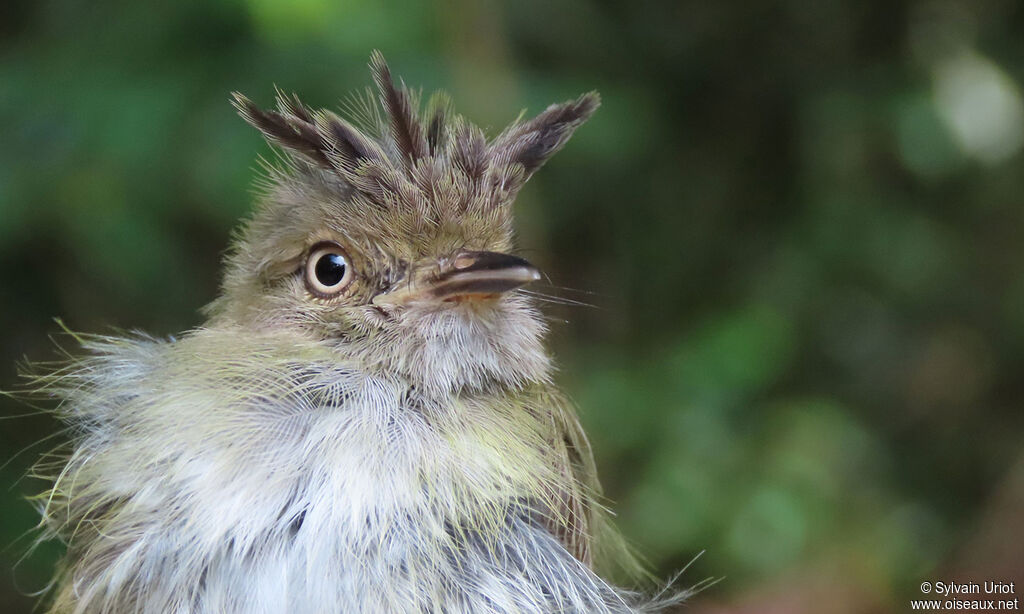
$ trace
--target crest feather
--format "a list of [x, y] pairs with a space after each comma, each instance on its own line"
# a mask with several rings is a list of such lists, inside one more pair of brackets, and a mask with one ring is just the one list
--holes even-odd
[[549, 106], [545, 111], [532, 119], [512, 126], [496, 140], [493, 149], [497, 150], [497, 156], [522, 165], [528, 177], [539, 168], [568, 141], [576, 129], [590, 117], [600, 105], [600, 97], [595, 91], [581, 96], [575, 100]]
[[279, 107], [284, 111], [262, 110], [246, 97], [238, 92], [233, 92], [233, 104], [243, 119], [262, 132], [268, 140], [285, 148], [302, 154], [321, 166], [331, 168], [332, 164], [326, 152], [328, 148], [327, 144], [312, 122], [307, 109], [294, 97], [290, 99], [279, 96]]
[[336, 168], [344, 171], [353, 172], [366, 162], [373, 162], [381, 164], [388, 164], [388, 158], [378, 143], [366, 136], [347, 121], [330, 112], [322, 112], [317, 123], [321, 133], [328, 135], [331, 146], [328, 156]]
[[[326, 110], [313, 111], [293, 95], [278, 90], [275, 110], [262, 110], [240, 93], [233, 94], [233, 103], [243, 118], [262, 132], [269, 142], [336, 175], [383, 208], [402, 207], [425, 215], [431, 211], [443, 217], [467, 211], [490, 211], [507, 208], [527, 179], [567, 142], [573, 133], [599, 107], [599, 97], [594, 91], [564, 103], [552, 105], [532, 119], [518, 118], [490, 143], [482, 130], [452, 111], [451, 101], [443, 91], [431, 95], [420, 120], [418, 99], [402, 82], [396, 83], [380, 51], [373, 51], [369, 64], [379, 95], [352, 99], [348, 106], [352, 122]], [[293, 178], [301, 182], [308, 171], [299, 168]], [[361, 131], [352, 121], [368, 124]]]
[[373, 78], [378, 88], [382, 105], [389, 120], [392, 135], [402, 160], [409, 166], [427, 154], [428, 147], [422, 126], [419, 121], [407, 87], [402, 82], [398, 87], [394, 84], [390, 70], [382, 54], [376, 50], [371, 54], [370, 65]]
[[443, 148], [448, 137], [447, 125], [451, 114], [451, 99], [444, 91], [438, 91], [431, 95], [426, 107], [426, 138], [429, 155], [436, 156]]

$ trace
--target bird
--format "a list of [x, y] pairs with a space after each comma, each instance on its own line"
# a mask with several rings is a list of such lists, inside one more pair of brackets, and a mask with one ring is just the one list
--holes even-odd
[[66, 543], [46, 606], [51, 613], [173, 613], [654, 612], [683, 595], [659, 599], [607, 579], [610, 567], [636, 571], [640, 566], [610, 522], [589, 444], [571, 400], [554, 383], [552, 360], [544, 346], [545, 319], [525, 286], [542, 278], [539, 269], [515, 252], [512, 205], [524, 184], [600, 106], [595, 91], [516, 120], [492, 137], [457, 113], [444, 92], [423, 97], [393, 76], [381, 53], [373, 52], [369, 65], [376, 88], [352, 99], [345, 112], [314, 109], [279, 89], [273, 109], [263, 109], [242, 94], [233, 93], [233, 106], [272, 144], [277, 157], [264, 163], [255, 211], [242, 225], [225, 255], [220, 295], [204, 309], [205, 323], [176, 337], [158, 338], [142, 334], [76, 335], [82, 347], [58, 367], [33, 374], [36, 390], [56, 400], [54, 411], [71, 432], [70, 443], [40, 460], [36, 470], [49, 487], [36, 498], [44, 539]]

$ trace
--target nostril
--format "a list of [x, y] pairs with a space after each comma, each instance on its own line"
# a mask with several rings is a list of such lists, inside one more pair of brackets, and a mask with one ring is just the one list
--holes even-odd
[[462, 270], [468, 268], [473, 265], [476, 261], [475, 257], [468, 254], [462, 254], [455, 258], [452, 266], [457, 270]]

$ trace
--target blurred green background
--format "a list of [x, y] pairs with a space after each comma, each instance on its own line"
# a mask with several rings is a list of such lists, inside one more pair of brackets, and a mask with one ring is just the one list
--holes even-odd
[[[1024, 580], [1024, 106], [1024, 5], [1014, 1], [782, 0], [744, 3], [650, 0], [627, 2], [358, 2], [354, 0], [193, 0], [163, 3], [8, 0], [0, 27], [0, 323], [0, 390], [18, 388], [17, 361], [53, 359], [54, 316], [80, 332], [143, 329], [164, 336], [201, 324], [197, 309], [214, 297], [229, 231], [250, 208], [256, 155], [270, 150], [227, 104], [236, 89], [269, 106], [275, 84], [315, 106], [335, 107], [347, 93], [370, 85], [367, 56], [379, 47], [409, 84], [450, 90], [460, 111], [495, 132], [516, 114], [597, 88], [603, 108], [529, 185], [517, 203], [522, 250], [560, 287], [544, 291], [592, 306], [547, 305], [561, 381], [578, 402], [623, 532], [665, 577], [707, 549], [683, 579], [726, 578], [691, 602], [688, 612], [906, 612], [921, 580]], [[51, 544], [25, 557], [37, 516], [24, 498], [43, 486], [22, 477], [39, 454], [59, 442], [53, 420], [1, 398], [0, 611], [28, 613], [60, 549]]]

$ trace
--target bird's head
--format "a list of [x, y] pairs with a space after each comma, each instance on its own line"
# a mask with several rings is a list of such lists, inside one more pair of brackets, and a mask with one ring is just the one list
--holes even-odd
[[538, 269], [513, 253], [512, 203], [523, 184], [598, 107], [595, 93], [549, 108], [531, 120], [518, 120], [492, 139], [452, 111], [446, 95], [433, 95], [423, 110], [403, 82], [396, 85], [383, 58], [375, 52], [370, 63], [380, 102], [368, 98], [346, 120], [329, 111], [311, 111], [295, 97], [279, 93], [276, 110], [262, 110], [240, 94], [234, 98], [241, 115], [284, 152], [282, 165], [270, 166], [261, 206], [240, 232], [228, 258], [221, 296], [210, 306], [211, 324], [255, 331], [285, 331], [328, 344], [363, 367], [410, 379], [416, 386], [442, 391], [494, 385], [521, 385], [547, 377], [548, 361], [539, 343], [544, 327], [530, 300], [516, 289], [540, 278]]

